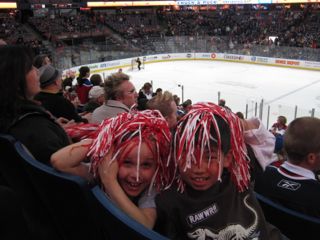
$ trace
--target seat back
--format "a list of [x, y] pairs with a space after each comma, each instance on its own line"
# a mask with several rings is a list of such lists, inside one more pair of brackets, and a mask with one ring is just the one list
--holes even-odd
[[306, 215], [285, 207], [260, 194], [255, 193], [256, 197], [258, 200], [263, 210], [265, 217], [267, 221], [275, 226], [285, 235], [292, 240], [299, 240], [303, 239], [314, 240], [319, 239], [320, 227], [320, 218], [316, 218], [311, 216]]
[[101, 230], [99, 221], [96, 216], [96, 211], [92, 195], [88, 183], [84, 179], [80, 177], [58, 172], [51, 167], [44, 164], [34, 159], [32, 155], [27, 150], [18, 140], [13, 142], [11, 138], [11, 146], [7, 146], [11, 149], [10, 155], [15, 157], [15, 162], [18, 162], [21, 169], [18, 173], [24, 177], [20, 180], [27, 178], [29, 183], [33, 187], [33, 191], [28, 195], [34, 195], [41, 204], [44, 209], [45, 215], [52, 221], [52, 225], [55, 226], [55, 232], [59, 233], [59, 237], [54, 238], [57, 239], [106, 239], [103, 235], [103, 231]]
[[142, 240], [150, 239], [155, 240], [169, 240], [163, 236], [158, 233], [147, 228], [130, 217], [126, 214], [114, 204], [98, 186], [95, 186], [92, 190], [92, 192], [95, 197], [98, 208], [100, 208], [100, 217], [106, 226], [105, 229], [112, 227], [112, 231], [108, 231], [108, 236], [109, 234], [110, 239], [119, 239]]
[[6, 186], [0, 185], [0, 239], [11, 240], [22, 239], [27, 240], [31, 240], [30, 233], [28, 229], [26, 220], [23, 214], [22, 208], [17, 195], [13, 190]]
[[17, 201], [21, 204], [22, 210], [27, 223], [27, 226], [33, 239], [37, 240], [46, 239], [62, 239], [47, 209], [41, 200], [37, 191], [33, 183], [32, 178], [25, 169], [24, 162], [16, 151], [14, 146], [17, 141], [12, 136], [0, 134], [0, 177], [1, 185], [7, 186], [15, 192], [17, 197]]

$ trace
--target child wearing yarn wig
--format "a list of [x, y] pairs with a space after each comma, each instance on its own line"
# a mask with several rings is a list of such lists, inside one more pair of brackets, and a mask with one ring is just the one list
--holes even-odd
[[240, 120], [235, 114], [211, 103], [200, 103], [192, 106], [191, 110], [180, 120], [173, 138], [173, 160], [177, 169], [176, 177], [177, 182], [156, 197], [157, 217], [156, 230], [172, 239], [242, 239], [262, 239], [266, 240], [281, 239], [281, 234], [277, 229], [266, 223], [262, 211], [255, 198], [250, 185], [249, 161]]
[[105, 120], [99, 127], [96, 136], [91, 139], [87, 139], [63, 149], [54, 154], [51, 159], [53, 166], [59, 170], [79, 175], [90, 179], [88, 167], [83, 161], [87, 155], [91, 161], [91, 171], [101, 184], [104, 190], [113, 202], [121, 209], [130, 216], [148, 228], [153, 228], [156, 217], [155, 201], [154, 200], [156, 193], [171, 183], [169, 167], [167, 167], [170, 150], [170, 146], [171, 134], [167, 123], [158, 110], [147, 110], [140, 112], [122, 113], [116, 117]]

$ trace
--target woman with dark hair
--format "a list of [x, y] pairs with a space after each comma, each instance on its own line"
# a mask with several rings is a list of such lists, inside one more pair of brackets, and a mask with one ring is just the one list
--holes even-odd
[[90, 68], [86, 66], [82, 66], [79, 70], [79, 75], [77, 79], [76, 92], [78, 96], [80, 102], [79, 107], [80, 112], [85, 104], [88, 102], [88, 94], [92, 86], [93, 86], [90, 80], [88, 79], [90, 75]]
[[64, 130], [48, 112], [33, 100], [34, 96], [40, 92], [39, 74], [38, 69], [33, 66], [33, 57], [29, 48], [18, 46], [4, 46], [0, 48], [0, 71], [2, 75], [0, 83], [0, 132], [14, 136], [18, 140], [22, 142], [34, 156], [39, 161], [49, 164], [51, 154], [63, 147], [70, 145], [69, 139]]

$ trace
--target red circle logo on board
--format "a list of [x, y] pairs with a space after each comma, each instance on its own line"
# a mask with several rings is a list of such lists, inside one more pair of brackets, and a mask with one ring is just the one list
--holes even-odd
[[212, 59], [216, 58], [216, 54], [214, 53], [212, 53], [211, 56], [211, 58], [214, 58]]

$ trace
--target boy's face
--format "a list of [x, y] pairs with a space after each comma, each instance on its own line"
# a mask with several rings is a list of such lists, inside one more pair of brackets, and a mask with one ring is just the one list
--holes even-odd
[[[181, 177], [184, 182], [195, 190], [204, 191], [208, 189], [214, 185], [217, 181], [219, 177], [219, 163], [217, 157], [217, 152], [211, 153], [212, 157], [210, 164], [209, 161], [209, 153], [204, 153], [202, 159], [201, 165], [194, 163], [191, 164], [191, 167], [184, 171], [185, 161], [180, 161], [178, 165], [179, 166], [179, 170]], [[222, 157], [224, 160], [224, 167], [227, 167], [231, 160], [230, 155], [228, 154]]]
[[[133, 146], [133, 147], [128, 153], [127, 157], [120, 163], [119, 167], [118, 176], [118, 180], [120, 185], [127, 195], [131, 197], [135, 197], [141, 194], [145, 190], [149, 187], [153, 176], [156, 170], [157, 164], [150, 149], [148, 148], [146, 143], [142, 142], [140, 152], [139, 177], [137, 181], [137, 177], [138, 169], [137, 171], [138, 158], [137, 158], [139, 150], [137, 145]], [[134, 143], [130, 143], [128, 148], [131, 148]]]

